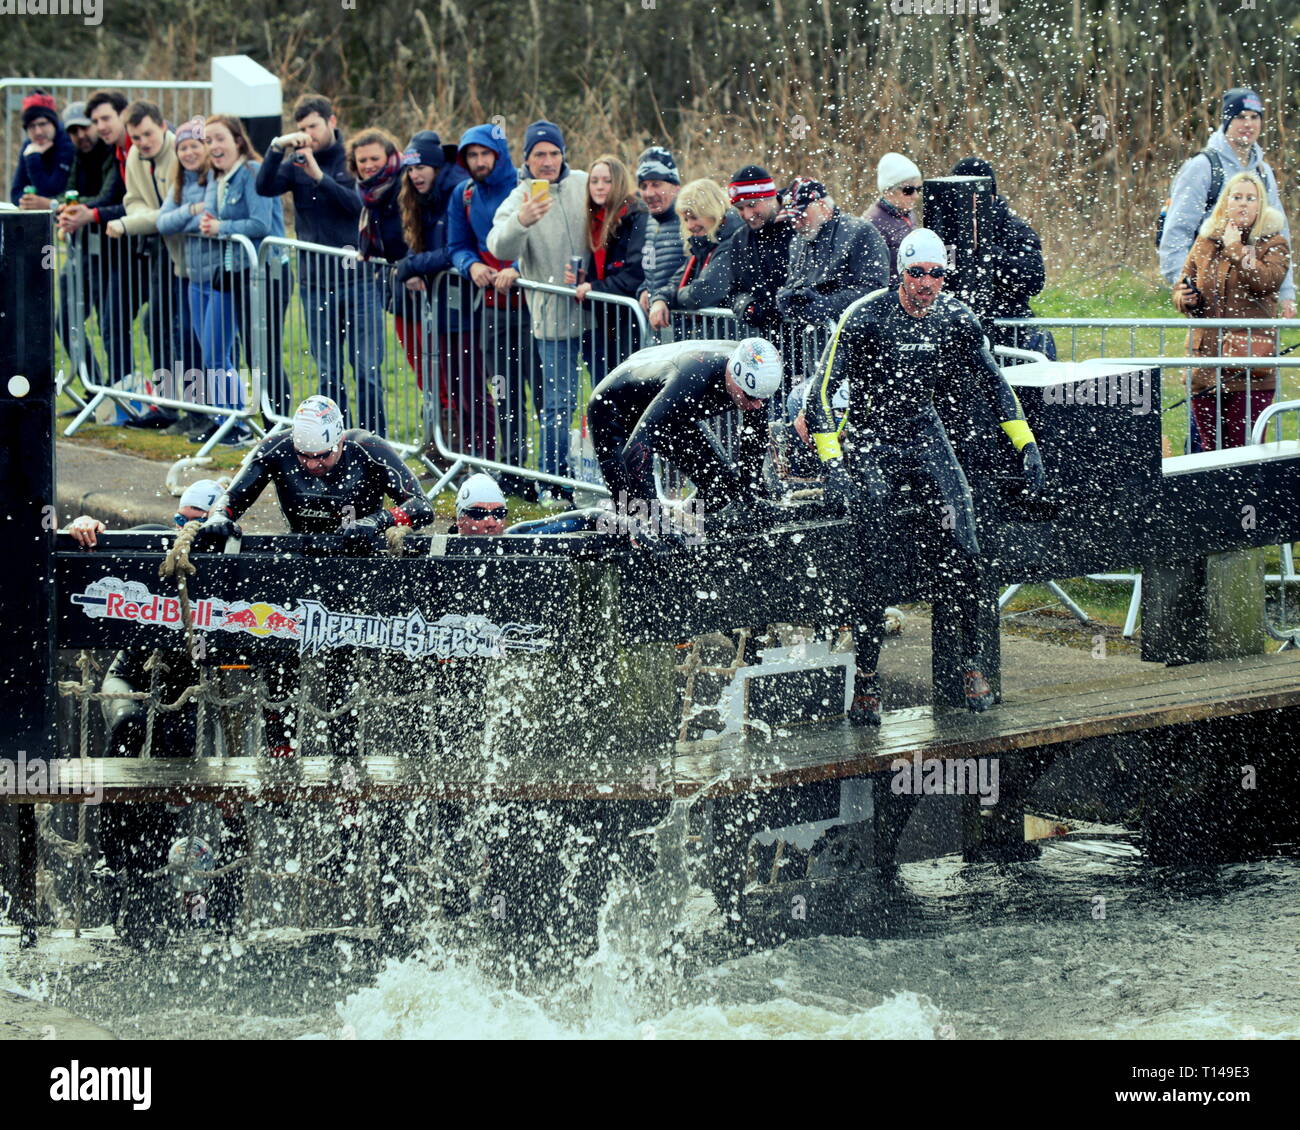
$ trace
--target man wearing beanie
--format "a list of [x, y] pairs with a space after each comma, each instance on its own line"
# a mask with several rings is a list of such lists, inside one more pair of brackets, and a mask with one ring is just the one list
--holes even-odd
[[[48, 210], [67, 187], [76, 151], [59, 118], [54, 98], [42, 89], [30, 93], [22, 102], [22, 125], [28, 139], [22, 150], [11, 186], [11, 202], [25, 209]], [[24, 190], [30, 187], [35, 191], [24, 194]]]
[[777, 293], [786, 281], [793, 229], [789, 219], [780, 215], [780, 203], [775, 183], [770, 173], [759, 165], [748, 165], [738, 171], [727, 185], [728, 198], [746, 225], [723, 244], [708, 268], [723, 289], [740, 324], [738, 334], [778, 334], [782, 320], [776, 301]]
[[[588, 256], [587, 172], [568, 168], [563, 134], [557, 125], [544, 120], [532, 123], [526, 130], [524, 152], [526, 170], [517, 186], [497, 210], [487, 242], [489, 252], [500, 260], [517, 261], [521, 277], [542, 283], [563, 284], [565, 267], [574, 256]], [[540, 470], [549, 475], [568, 477], [569, 430], [577, 404], [583, 309], [568, 296], [526, 290], [526, 295], [543, 383], [540, 411]], [[569, 488], [559, 487], [555, 498], [562, 501], [572, 496]], [[532, 181], [547, 181], [546, 191], [536, 193]]]
[[[943, 578], [960, 618], [965, 706], [974, 713], [989, 709], [996, 697], [984, 673], [985, 638], [997, 629], [995, 594], [985, 586], [970, 489], [936, 408], [936, 395], [955, 388], [966, 402], [986, 401], [997, 413], [1003, 455], [1016, 460], [1029, 494], [1042, 488], [1045, 472], [1034, 437], [1019, 404], [990, 353], [980, 323], [965, 305], [944, 292], [947, 252], [942, 240], [931, 230], [920, 227], [903, 240], [899, 250], [900, 286], [856, 300], [840, 320], [806, 402], [807, 423], [823, 466], [826, 499], [854, 520], [860, 540], [852, 559], [862, 571], [852, 606], [844, 610], [852, 618], [857, 664], [851, 722], [880, 726], [882, 701], [877, 671], [885, 603], [879, 594], [880, 576], [889, 566], [881, 560], [882, 537], [886, 554], [916, 553], [914, 545], [890, 545], [889, 532], [897, 528], [895, 514], [904, 491], [927, 509], [920, 519], [926, 545], [938, 551], [935, 576]], [[846, 380], [852, 412], [838, 420], [834, 399]]]
[[880, 196], [863, 217], [874, 226], [885, 240], [890, 260], [890, 286], [896, 288], [900, 282], [896, 265], [898, 246], [915, 226], [912, 213], [921, 198], [922, 178], [919, 168], [907, 157], [895, 152], [888, 152], [878, 161], [877, 184]]
[[647, 234], [643, 255], [644, 280], [637, 296], [643, 308], [648, 314], [653, 295], [671, 287], [686, 259], [676, 207], [676, 198], [680, 189], [680, 176], [671, 152], [663, 146], [651, 146], [637, 158], [636, 177], [640, 194], [649, 211], [654, 226]]
[[[1214, 208], [1223, 185], [1236, 173], [1247, 170], [1258, 176], [1265, 186], [1268, 204], [1285, 215], [1279, 193], [1277, 179], [1258, 142], [1263, 126], [1264, 105], [1256, 92], [1247, 88], [1235, 88], [1224, 92], [1219, 109], [1219, 124], [1202, 151], [1185, 161], [1174, 179], [1159, 245], [1160, 272], [1171, 287], [1180, 281], [1187, 258], [1202, 222]], [[1296, 317], [1296, 295], [1293, 271], [1290, 267], [1279, 291], [1282, 317]], [[1289, 241], [1289, 224], [1284, 224], [1282, 235]]]
[[787, 280], [777, 293], [777, 308], [785, 324], [817, 325], [838, 318], [855, 299], [885, 286], [889, 280], [888, 255], [884, 240], [874, 227], [862, 219], [840, 212], [823, 183], [799, 176], [785, 191], [786, 208], [782, 214], [790, 220], [796, 237], [791, 241]]

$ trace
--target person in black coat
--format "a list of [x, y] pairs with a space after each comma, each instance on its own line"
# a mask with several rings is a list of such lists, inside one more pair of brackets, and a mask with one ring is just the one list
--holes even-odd
[[[577, 277], [571, 267], [566, 268], [565, 283], [575, 286], [575, 300], [584, 304], [591, 292], [636, 298], [645, 280], [642, 257], [649, 224], [649, 212], [636, 196], [628, 169], [616, 156], [605, 154], [592, 163], [588, 176], [589, 252], [582, 279]], [[582, 348], [594, 388], [608, 372], [641, 346], [630, 311], [609, 302], [593, 302], [587, 315]]]
[[[1027, 222], [1012, 213], [1004, 197], [998, 195], [994, 169], [988, 162], [976, 157], [968, 157], [958, 162], [951, 171], [954, 176], [988, 177], [992, 183], [991, 217], [982, 217], [974, 267], [953, 273], [951, 293], [974, 311], [993, 345], [1016, 345], [1015, 329], [999, 329], [994, 324], [995, 319], [1033, 317], [1029, 299], [1041, 292], [1046, 281], [1040, 238]], [[1019, 344], [1027, 343], [1023, 332]]]
[[60, 121], [54, 98], [46, 91], [37, 89], [22, 101], [21, 122], [28, 139], [22, 147], [11, 187], [11, 203], [25, 209], [48, 210], [67, 188], [76, 149]]
[[[404, 241], [409, 252], [396, 267], [397, 303], [396, 329], [421, 391], [426, 389], [425, 373], [432, 371], [432, 325], [425, 317], [425, 303], [432, 301], [437, 312], [438, 395], [444, 444], [456, 451], [470, 451], [496, 459], [496, 416], [481, 354], [470, 323], [472, 303], [471, 285], [455, 272], [448, 243], [449, 209], [462, 206], [464, 186], [470, 174], [457, 161], [456, 145], [444, 145], [436, 132], [422, 129], [413, 136], [401, 157], [402, 177], [400, 202]], [[431, 435], [427, 437], [426, 456], [434, 456], [438, 448]], [[427, 397], [434, 394], [430, 378]]]
[[751, 164], [739, 170], [728, 185], [729, 199], [747, 226], [729, 238], [713, 259], [709, 269], [711, 274], [715, 272], [740, 325], [738, 335], [778, 336], [782, 318], [777, 306], [777, 294], [786, 281], [793, 228], [789, 221], [779, 217], [780, 203], [775, 183], [767, 170]]

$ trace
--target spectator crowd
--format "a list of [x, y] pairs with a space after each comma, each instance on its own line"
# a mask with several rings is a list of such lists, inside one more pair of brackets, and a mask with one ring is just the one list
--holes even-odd
[[[13, 205], [51, 211], [80, 268], [60, 275], [58, 332], [68, 350], [82, 330], [71, 313], [96, 314], [103, 351], [82, 354], [94, 383], [127, 387], [136, 372], [134, 334], [137, 317], [156, 372], [201, 372], [202, 386], [159, 388], [174, 404], [117, 408], [117, 424], [246, 444], [247, 387], [236, 360], [260, 341], [262, 390], [273, 413], [283, 418], [292, 398], [281, 348], [295, 285], [319, 392], [337, 401], [350, 424], [384, 435], [389, 429], [384, 373], [388, 318], [417, 388], [436, 406], [448, 447], [523, 468], [533, 433], [539, 471], [571, 477], [570, 438], [584, 365], [594, 386], [638, 346], [630, 309], [638, 302], [653, 332], [682, 334], [684, 312], [729, 307], [738, 324], [726, 333], [789, 343], [840, 318], [857, 299], [898, 283], [897, 248], [917, 223], [924, 174], [905, 154], [887, 152], [877, 161], [877, 197], [859, 218], [812, 176], [781, 186], [760, 163], [741, 166], [724, 185], [709, 177], [684, 180], [671, 150], [654, 144], [635, 157], [602, 153], [584, 170], [573, 167], [563, 128], [544, 119], [527, 126], [519, 166], [499, 125], [474, 124], [452, 145], [427, 129], [405, 143], [377, 125], [345, 138], [329, 98], [307, 93], [291, 107], [292, 128], [258, 152], [239, 118], [221, 114], [169, 124], [157, 105], [106, 89], [59, 109], [50, 94], [36, 89], [22, 103], [23, 144], [11, 187]], [[1158, 239], [1160, 265], [1178, 311], [1197, 318], [1295, 316], [1289, 235], [1276, 180], [1259, 143], [1265, 108], [1255, 92], [1238, 88], [1223, 95], [1220, 127], [1176, 175]], [[946, 175], [987, 180], [989, 205], [950, 289], [975, 312], [993, 344], [1026, 344], [993, 321], [1032, 315], [1029, 303], [1045, 284], [1039, 235], [1007, 203], [989, 162], [968, 156]], [[1245, 442], [1245, 426], [1276, 396], [1276, 369], [1206, 367], [1191, 377], [1196, 443], [1214, 447]], [[1199, 356], [1267, 356], [1277, 353], [1277, 333], [1193, 330], [1189, 347]], [[299, 246], [276, 241], [251, 265], [243, 245], [284, 238], [287, 195]], [[505, 475], [507, 491], [527, 493], [528, 480]], [[1033, 343], [1052, 354], [1049, 336]], [[787, 376], [809, 376], [806, 362]]]

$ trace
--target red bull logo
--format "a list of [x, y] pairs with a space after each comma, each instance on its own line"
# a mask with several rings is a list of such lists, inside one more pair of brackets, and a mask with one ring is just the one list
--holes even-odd
[[255, 636], [297, 637], [299, 617], [289, 614], [280, 607], [263, 602], [258, 602], [239, 609], [227, 608], [223, 620], [216, 626], [225, 630], [246, 631]]

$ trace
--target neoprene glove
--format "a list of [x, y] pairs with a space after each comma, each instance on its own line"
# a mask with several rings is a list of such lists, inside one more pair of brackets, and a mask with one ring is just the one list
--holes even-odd
[[1031, 442], [1026, 444], [1022, 450], [1022, 468], [1026, 483], [1026, 489], [1030, 494], [1035, 494], [1042, 490], [1045, 483], [1045, 472], [1042, 460], [1036, 442]]
[[213, 513], [204, 521], [195, 538], [194, 545], [195, 549], [223, 549], [227, 540], [232, 537], [238, 539], [242, 538], [242, 529], [233, 519], [222, 513]]
[[377, 520], [372, 517], [366, 517], [351, 523], [343, 529], [343, 550], [348, 555], [365, 555], [383, 550], [387, 547], [387, 542]]
[[846, 515], [857, 506], [860, 493], [856, 484], [848, 473], [841, 459], [832, 459], [823, 463], [823, 500], [826, 505]]

